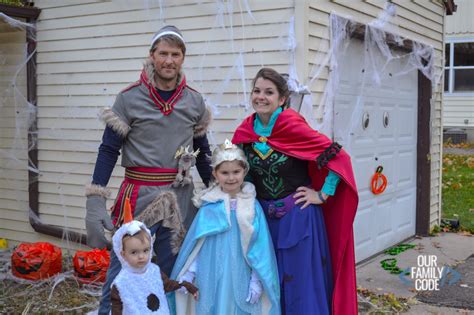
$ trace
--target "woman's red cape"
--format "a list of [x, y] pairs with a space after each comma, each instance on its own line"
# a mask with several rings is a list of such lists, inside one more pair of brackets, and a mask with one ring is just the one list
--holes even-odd
[[[272, 130], [272, 134], [267, 139], [267, 143], [274, 149], [287, 155], [300, 159], [309, 161], [309, 173], [312, 179], [312, 185], [315, 190], [321, 190], [329, 169], [337, 174], [341, 179], [336, 191], [336, 195], [329, 198], [327, 203], [323, 205], [323, 209], [332, 262], [334, 290], [333, 288], [332, 315], [346, 315], [357, 314], [357, 302], [354, 245], [353, 232], [353, 224], [358, 203], [358, 195], [353, 173], [350, 157], [343, 149], [332, 158], [326, 166], [319, 170], [316, 163], [316, 158], [333, 143], [328, 137], [312, 129], [301, 115], [291, 109], [287, 109], [280, 113]], [[245, 119], [235, 132], [232, 142], [236, 144], [259, 142], [259, 136], [253, 131], [255, 113]]]

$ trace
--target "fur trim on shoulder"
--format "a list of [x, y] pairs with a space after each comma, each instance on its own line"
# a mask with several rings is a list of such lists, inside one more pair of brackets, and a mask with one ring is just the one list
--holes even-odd
[[156, 88], [156, 84], [154, 78], [155, 74], [153, 62], [151, 58], [150, 57], [146, 59], [144, 63], [144, 70], [148, 79], [148, 81], [147, 83], [152, 85], [155, 89]]
[[107, 107], [101, 111], [99, 118], [105, 123], [105, 125], [111, 128], [121, 136], [125, 138], [131, 128], [128, 124], [121, 120], [119, 116], [113, 112], [111, 108]]
[[[236, 195], [237, 205], [236, 216], [240, 231], [241, 242], [243, 253], [247, 253], [249, 244], [254, 231], [253, 223], [255, 216], [255, 210], [256, 194], [255, 187], [252, 183], [244, 182], [241, 191]], [[201, 203], [207, 202], [212, 203], [220, 201], [223, 201], [227, 212], [229, 223], [230, 221], [230, 199], [228, 194], [223, 192], [219, 185], [215, 185], [202, 192], [200, 198], [194, 198], [194, 203], [199, 199]]]
[[173, 191], [166, 191], [157, 195], [153, 201], [138, 215], [135, 219], [144, 223], [149, 228], [159, 222], [162, 222], [162, 226], [169, 228], [172, 232], [171, 243], [171, 247], [173, 254], [177, 254], [185, 237], [186, 231], [182, 223], [181, 215], [176, 195]]
[[99, 186], [101, 185], [91, 184], [87, 184], [85, 188], [85, 196], [87, 196], [98, 195], [106, 198], [110, 197], [111, 193], [111, 191], [105, 187]]
[[209, 126], [212, 120], [212, 114], [210, 108], [206, 106], [204, 115], [198, 123], [194, 128], [194, 136], [192, 137], [196, 138], [204, 136], [207, 132]]

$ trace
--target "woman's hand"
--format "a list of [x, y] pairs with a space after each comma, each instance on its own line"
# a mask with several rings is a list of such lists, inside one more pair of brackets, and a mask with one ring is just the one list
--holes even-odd
[[325, 200], [321, 200], [319, 197], [317, 192], [313, 189], [303, 186], [297, 187], [296, 194], [292, 197], [296, 199], [295, 204], [299, 204], [304, 202], [304, 203], [301, 207], [302, 210], [311, 204], [323, 204], [328, 197], [328, 195], [323, 192], [321, 192], [322, 195]]

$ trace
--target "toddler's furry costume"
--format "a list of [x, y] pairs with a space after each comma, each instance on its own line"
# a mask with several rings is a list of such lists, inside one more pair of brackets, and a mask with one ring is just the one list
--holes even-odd
[[[114, 280], [111, 289], [112, 314], [170, 314], [165, 293], [176, 290], [183, 286], [191, 293], [195, 293], [198, 290], [192, 284], [184, 282], [180, 285], [177, 281], [171, 280], [160, 270], [159, 266], [151, 262], [151, 256], [153, 240], [150, 232], [144, 223], [137, 221], [130, 221], [122, 225], [115, 233], [113, 237], [113, 249], [116, 255], [122, 264], [122, 268], [120, 272]], [[122, 256], [122, 241], [125, 235], [134, 235], [142, 230], [146, 232], [150, 241], [150, 253], [148, 263], [142, 268], [135, 268], [129, 265]], [[127, 214], [126, 217], [131, 218], [131, 214]], [[130, 210], [126, 209], [127, 213]]]

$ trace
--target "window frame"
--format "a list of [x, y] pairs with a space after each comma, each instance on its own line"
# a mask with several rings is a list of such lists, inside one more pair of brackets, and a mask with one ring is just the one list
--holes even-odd
[[474, 43], [474, 37], [466, 37], [462, 38], [451, 38], [445, 40], [445, 45], [448, 45], [449, 49], [449, 63], [447, 67], [446, 64], [443, 68], [443, 76], [446, 70], [448, 70], [448, 87], [447, 91], [443, 91], [444, 95], [451, 96], [470, 96], [474, 95], [474, 90], [469, 92], [470, 91], [454, 91], [454, 70], [469, 69], [474, 69], [474, 65], [472, 66], [453, 66], [454, 62], [454, 44], [461, 43]]

